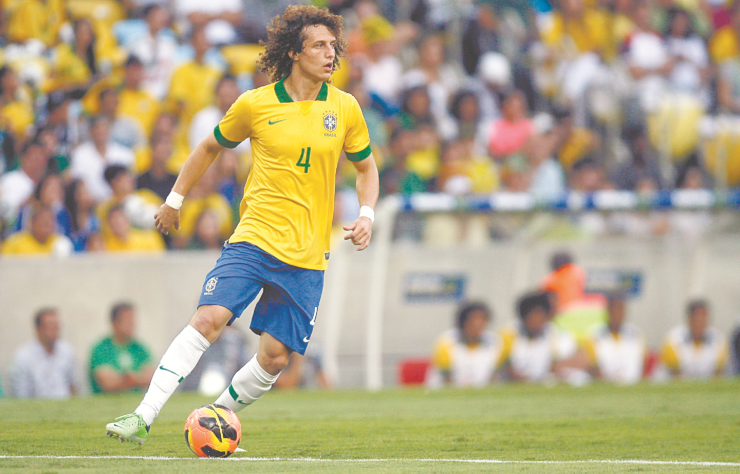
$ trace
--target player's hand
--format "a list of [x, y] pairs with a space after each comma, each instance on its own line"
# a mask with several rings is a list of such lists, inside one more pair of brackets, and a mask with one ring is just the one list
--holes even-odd
[[372, 234], [372, 222], [369, 218], [362, 216], [350, 224], [342, 227], [346, 231], [351, 232], [345, 236], [343, 240], [350, 240], [354, 245], [358, 246], [357, 251], [361, 251], [368, 247]]
[[168, 235], [170, 227], [174, 226], [175, 229], [180, 230], [179, 220], [180, 222], [180, 211], [171, 207], [166, 204], [162, 204], [155, 215], [155, 223], [157, 230], [158, 230], [165, 235]]

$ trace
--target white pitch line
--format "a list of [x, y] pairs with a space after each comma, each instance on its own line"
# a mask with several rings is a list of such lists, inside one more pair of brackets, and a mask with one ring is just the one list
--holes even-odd
[[[653, 465], [717, 466], [728, 467], [740, 467], [740, 462], [681, 461], [637, 460], [577, 460], [567, 461], [545, 460], [530, 460], [526, 461], [516, 460], [476, 459], [448, 459], [426, 458], [416, 459], [392, 458], [344, 459], [310, 458], [301, 457], [297, 458], [267, 457], [231, 457], [220, 460], [233, 462], [240, 461], [263, 462], [318, 462], [341, 463], [365, 463], [380, 462], [395, 463], [399, 462], [446, 463], [499, 464], [616, 464]], [[87, 459], [91, 460], [102, 459], [109, 460], [113, 459], [159, 461], [183, 460], [188, 461], [200, 461], [202, 458], [182, 457], [147, 456], [65, 456], [43, 455], [36, 456], [28, 455], [0, 455], [0, 459], [39, 459], [72, 460]]]

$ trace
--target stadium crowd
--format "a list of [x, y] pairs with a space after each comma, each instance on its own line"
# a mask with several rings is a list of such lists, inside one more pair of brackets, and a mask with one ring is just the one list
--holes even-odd
[[[455, 195], [481, 195], [500, 191], [527, 192], [544, 201], [568, 191], [631, 190], [645, 196], [660, 190], [734, 187], [740, 183], [740, 134], [736, 133], [740, 108], [740, 5], [730, 0], [564, 0], [392, 1], [314, 0], [344, 16], [350, 47], [333, 84], [354, 94], [363, 108], [380, 170], [382, 194], [449, 193]], [[255, 66], [268, 21], [293, 1], [213, 0], [205, 3], [191, 0], [16, 0], [3, 3], [0, 27], [0, 218], [3, 255], [40, 254], [68, 255], [74, 252], [219, 248], [233, 228], [241, 189], [249, 172], [250, 144], [225, 151], [187, 198], [181, 212], [181, 229], [164, 238], [154, 231], [151, 217], [169, 191], [187, 154], [213, 127], [241, 92], [268, 82]], [[674, 228], [697, 232], [707, 220], [675, 221], [661, 214], [638, 218], [620, 217], [593, 225], [596, 231], [613, 228], [643, 235], [662, 234]], [[338, 191], [353, 186], [352, 166], [339, 165]], [[352, 203], [336, 207], [355, 215]]]

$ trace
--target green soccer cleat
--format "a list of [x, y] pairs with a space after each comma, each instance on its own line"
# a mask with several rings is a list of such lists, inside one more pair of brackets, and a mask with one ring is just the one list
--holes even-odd
[[114, 422], [106, 425], [106, 431], [108, 436], [117, 438], [122, 442], [128, 441], [137, 442], [141, 445], [148, 439], [149, 433], [149, 426], [146, 425], [140, 414], [133, 413], [117, 417]]

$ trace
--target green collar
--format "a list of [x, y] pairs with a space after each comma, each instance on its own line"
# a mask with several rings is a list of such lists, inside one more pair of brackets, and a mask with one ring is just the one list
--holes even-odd
[[[280, 103], [289, 103], [294, 101], [292, 99], [289, 95], [284, 85], [284, 81], [287, 76], [285, 76], [275, 84], [275, 92], [278, 99]], [[328, 87], [326, 82], [323, 82], [320, 90], [318, 95], [316, 99], [318, 101], [326, 101], [328, 96]]]

